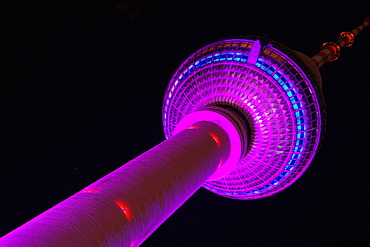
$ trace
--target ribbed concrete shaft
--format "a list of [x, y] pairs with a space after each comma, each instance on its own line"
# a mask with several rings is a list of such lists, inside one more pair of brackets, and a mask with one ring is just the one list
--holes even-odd
[[228, 158], [230, 150], [230, 143], [226, 132], [216, 124], [209, 122], [201, 122], [196, 124], [196, 128], [187, 129], [168, 139], [72, 196], [1, 238], [0, 246], [14, 246], [18, 247], [27, 246], [54, 246], [136, 246], [140, 244], [156, 229], [202, 185], [217, 169], [220, 163]]

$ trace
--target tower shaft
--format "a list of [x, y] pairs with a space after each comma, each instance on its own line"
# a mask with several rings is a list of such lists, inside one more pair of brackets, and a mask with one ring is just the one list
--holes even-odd
[[136, 246], [140, 244], [156, 229], [179, 207], [200, 188], [203, 183], [213, 175], [223, 161], [227, 160], [230, 153], [230, 143], [228, 135], [223, 128], [213, 122], [198, 122], [193, 126], [180, 132], [169, 139], [161, 143], [65, 200], [1, 238], [0, 246]]

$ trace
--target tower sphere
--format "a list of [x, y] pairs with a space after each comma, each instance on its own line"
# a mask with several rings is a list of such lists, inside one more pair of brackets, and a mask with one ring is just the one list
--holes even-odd
[[257, 199], [269, 196], [279, 192], [289, 186], [301, 176], [310, 164], [318, 149], [323, 136], [324, 128], [326, 121], [325, 106], [321, 86], [321, 79], [319, 71], [310, 58], [301, 53], [293, 51], [274, 41], [254, 36], [247, 36], [240, 38], [222, 40], [206, 46], [195, 52], [181, 64], [172, 77], [166, 91], [163, 104], [162, 115], [164, 130], [167, 139], [173, 135], [176, 127], [185, 116], [208, 107], [217, 106], [237, 113], [242, 118], [247, 129], [248, 145], [239, 161], [232, 171], [227, 174], [204, 183], [203, 187], [210, 191], [225, 197], [243, 200]]

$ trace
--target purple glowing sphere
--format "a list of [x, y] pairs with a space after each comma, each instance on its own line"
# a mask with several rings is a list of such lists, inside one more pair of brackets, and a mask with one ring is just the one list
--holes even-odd
[[235, 109], [243, 116], [248, 127], [248, 149], [234, 170], [222, 178], [212, 181], [208, 181], [202, 186], [210, 191], [225, 197], [243, 200], [263, 198], [277, 193], [286, 188], [299, 178], [308, 167], [317, 151], [322, 139], [325, 122], [325, 106], [321, 89], [321, 78], [317, 69], [309, 58], [299, 52], [293, 51], [272, 40], [267, 41], [258, 37], [249, 36], [245, 38], [223, 40], [209, 45], [199, 50], [186, 59], [173, 75], [166, 92], [163, 105], [163, 121], [164, 131], [167, 139], [172, 136], [177, 125], [184, 117], [191, 113], [210, 106], [218, 106]]

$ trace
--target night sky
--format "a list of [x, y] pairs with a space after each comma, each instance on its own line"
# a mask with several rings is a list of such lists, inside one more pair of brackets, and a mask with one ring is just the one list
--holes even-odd
[[[173, 73], [186, 58], [201, 47], [221, 39], [237, 35], [268, 35], [272, 39], [311, 57], [318, 52], [322, 43], [336, 40], [340, 32], [349, 31], [361, 24], [370, 11], [360, 4], [327, 2], [298, 4], [262, 1], [143, 1], [94, 0], [71, 3], [19, 4], [3, 5], [1, 47], [2, 62], [0, 111], [1, 115], [0, 146], [0, 236], [5, 234], [164, 140], [161, 118], [162, 102], [167, 85]], [[352, 47], [343, 49], [338, 61], [324, 65], [321, 69], [328, 116], [327, 130], [321, 149], [305, 174], [294, 184], [284, 191], [271, 197], [253, 201], [239, 201], [220, 197], [202, 188], [172, 216], [145, 242], [143, 246], [363, 246], [370, 241], [369, 165], [370, 141], [370, 26], [357, 36]]]

